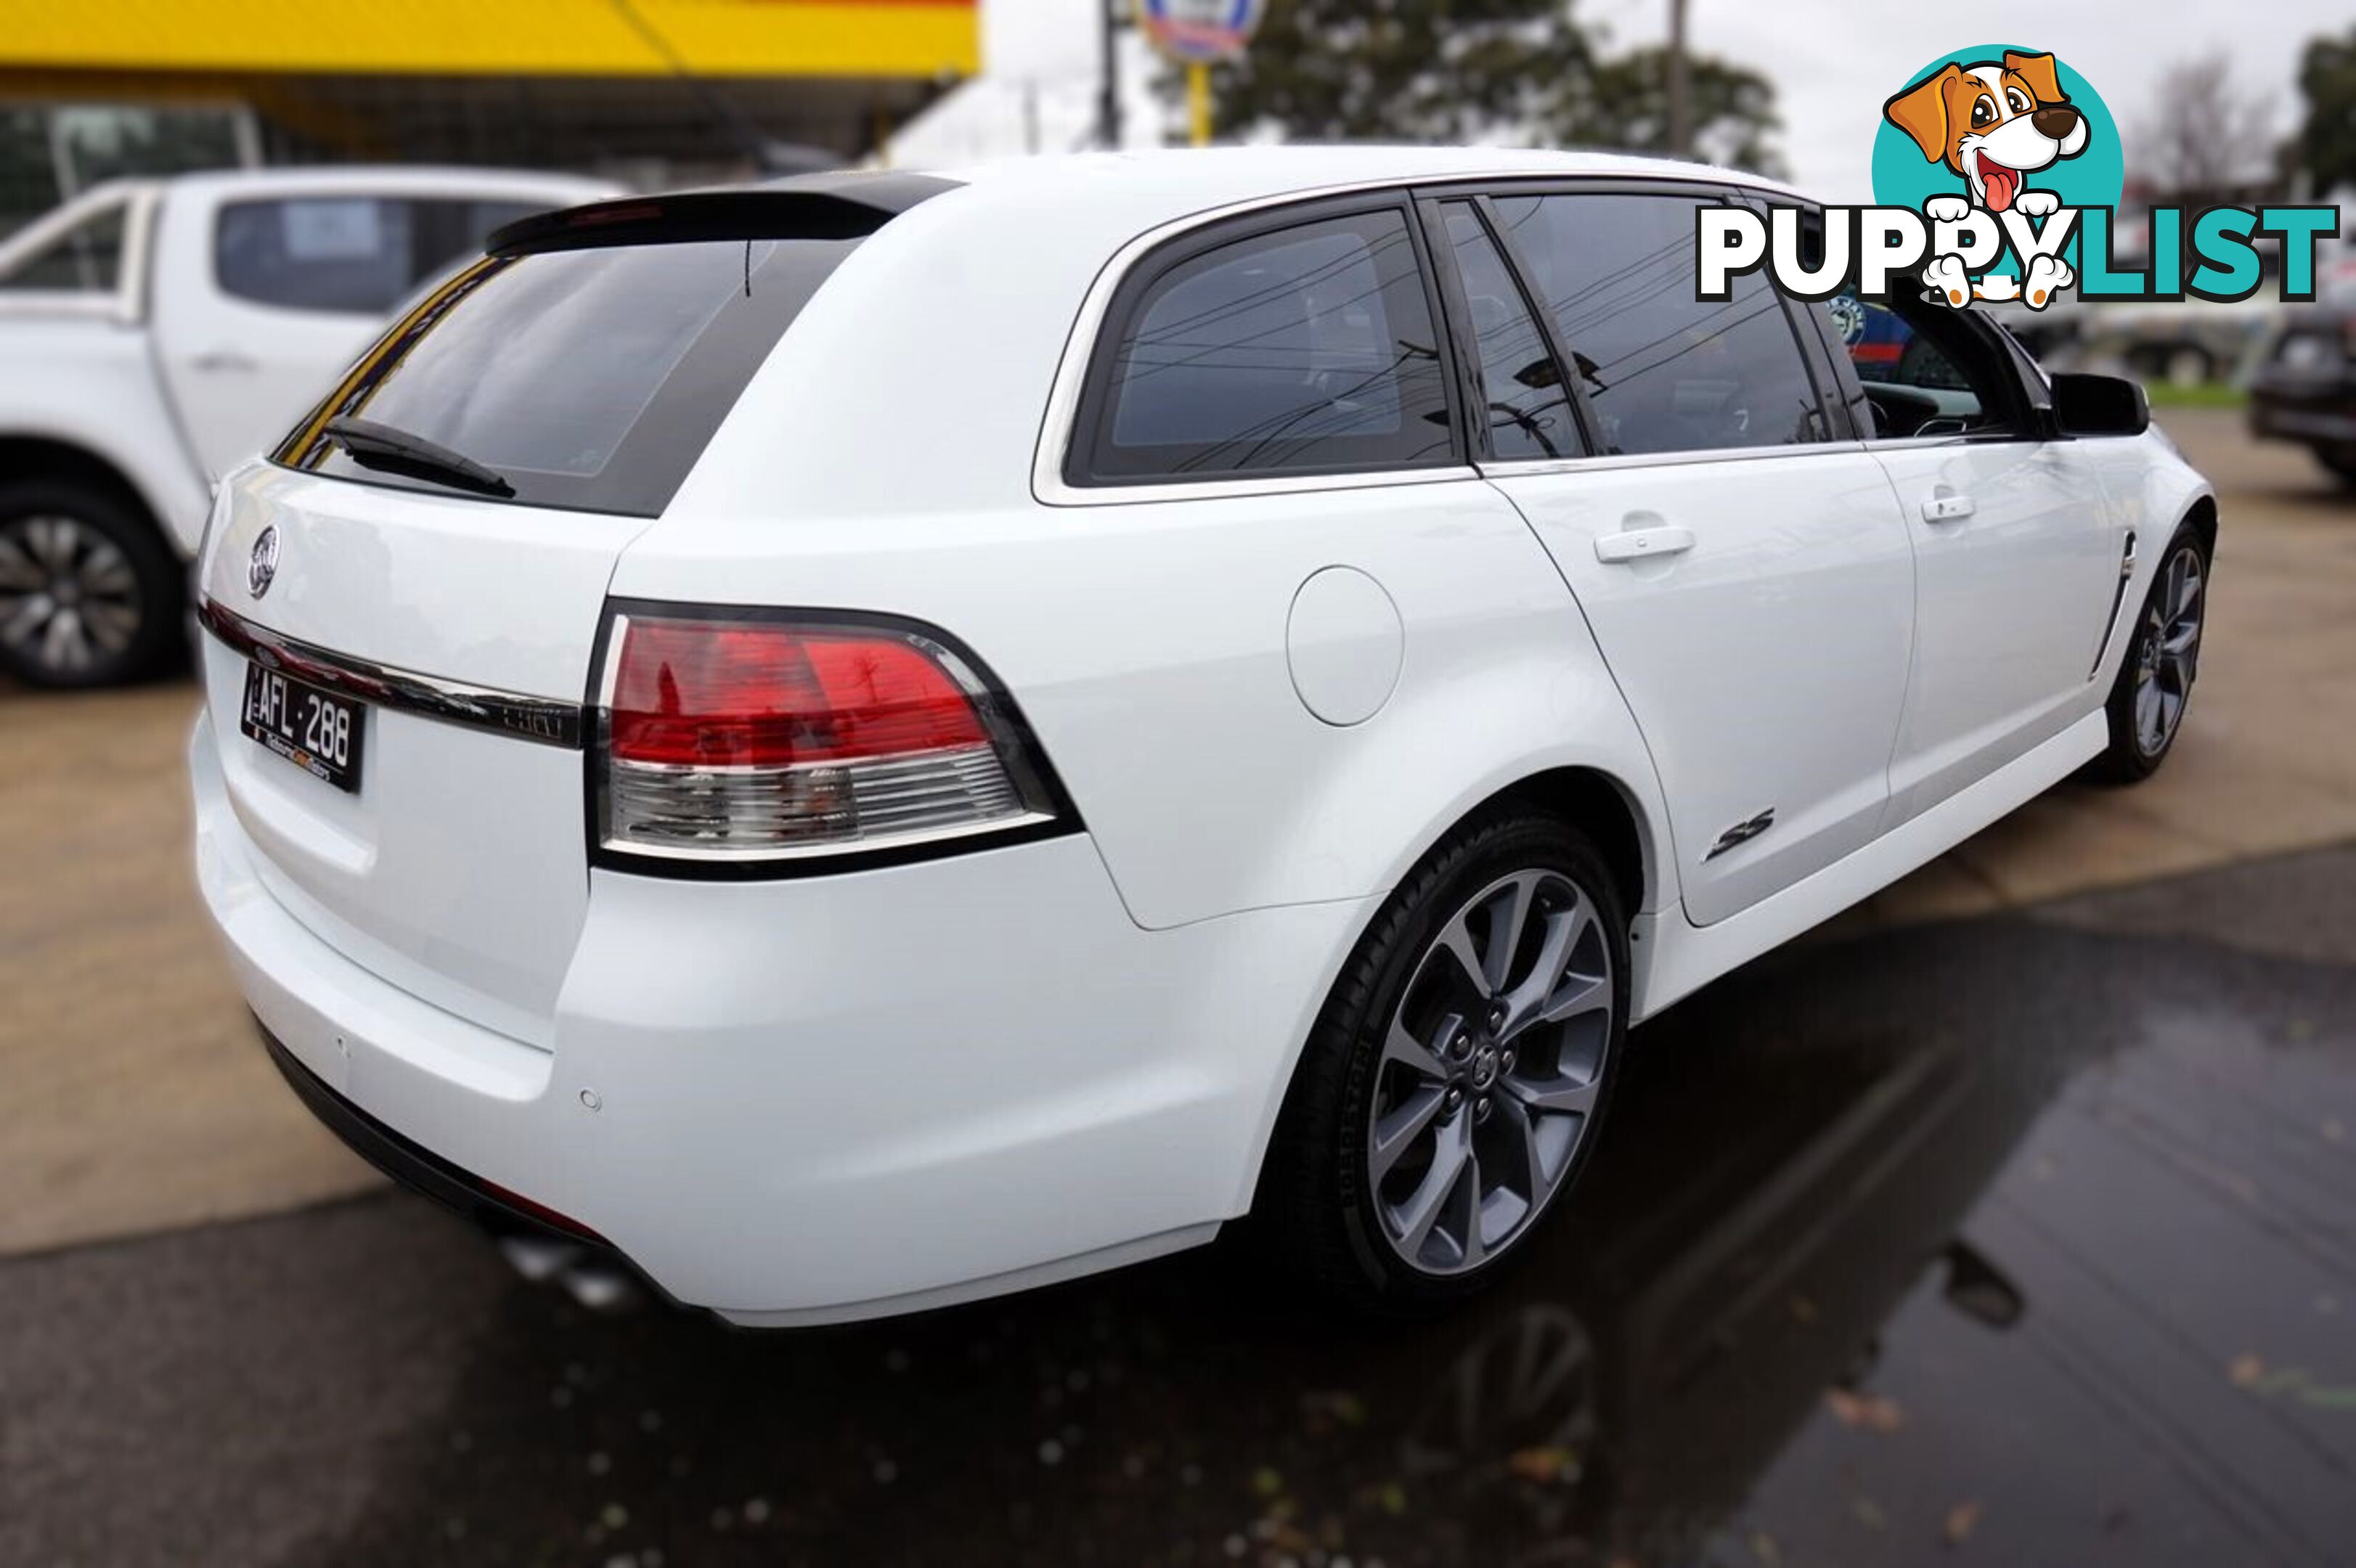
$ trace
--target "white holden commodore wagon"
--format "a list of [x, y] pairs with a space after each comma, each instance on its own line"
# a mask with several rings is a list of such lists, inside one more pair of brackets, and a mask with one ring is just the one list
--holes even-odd
[[207, 709], [192, 741], [201, 883], [275, 1061], [316, 1115], [393, 1172], [489, 1221], [625, 1261], [672, 1298], [755, 1326], [848, 1319], [1006, 1291], [1198, 1243], [1247, 1217], [1275, 1261], [1358, 1304], [1416, 1307], [1468, 1292], [1526, 1242], [1598, 1143], [1627, 1027], [1887, 883], [2087, 764], [2122, 782], [2149, 773], [2172, 746], [2197, 670], [2215, 505], [2125, 382], [2047, 375], [1983, 315], [1904, 300], [1796, 304], [1754, 276], [1710, 304], [1693, 286], [1697, 209], [1796, 196], [1701, 166], [1500, 151], [1258, 149], [1043, 161], [949, 177], [858, 174], [589, 206], [519, 223], [395, 327], [282, 445], [223, 485], [200, 561]]

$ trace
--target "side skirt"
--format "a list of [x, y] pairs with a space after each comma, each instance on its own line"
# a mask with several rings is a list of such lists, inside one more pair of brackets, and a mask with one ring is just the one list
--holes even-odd
[[1681, 904], [1634, 922], [1635, 984], [1631, 1017], [1641, 1022], [1711, 981], [1841, 912], [1935, 858], [2041, 794], [2100, 752], [2107, 741], [2106, 716], [2099, 708], [2029, 752], [1846, 857], [1734, 915], [1706, 927], [1692, 924]]

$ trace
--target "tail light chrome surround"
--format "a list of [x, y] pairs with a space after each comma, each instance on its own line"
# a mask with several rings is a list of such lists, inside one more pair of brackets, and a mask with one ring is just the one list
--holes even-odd
[[[593, 864], [645, 874], [701, 878], [759, 879], [830, 873], [1037, 839], [1079, 830], [1078, 817], [1010, 695], [972, 653], [938, 627], [884, 613], [610, 601], [593, 658], [587, 769], [590, 852]], [[793, 660], [797, 651], [824, 650], [839, 671], [845, 655], [937, 677], [927, 695], [937, 718], [948, 692], [961, 699], [962, 711], [913, 736], [888, 708], [865, 712], [889, 738], [881, 745], [845, 740], [840, 710], [716, 714], [648, 712], [644, 680], [621, 689], [632, 657], [632, 628], [692, 659], [696, 630], [708, 626], [713, 645], [733, 636], [759, 658]], [[711, 670], [678, 673], [663, 665], [660, 694], [673, 707], [694, 701], [693, 684]], [[804, 698], [826, 685], [806, 658], [794, 667]]]

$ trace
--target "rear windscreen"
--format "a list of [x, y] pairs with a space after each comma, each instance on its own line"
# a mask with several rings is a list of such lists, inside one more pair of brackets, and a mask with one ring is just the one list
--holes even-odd
[[518, 504], [650, 517], [661, 512], [753, 375], [809, 299], [860, 240], [721, 240], [553, 251], [486, 259], [405, 318], [273, 455], [276, 462], [356, 482], [444, 490], [433, 477], [360, 462], [327, 427], [337, 416], [434, 445], [496, 475]]

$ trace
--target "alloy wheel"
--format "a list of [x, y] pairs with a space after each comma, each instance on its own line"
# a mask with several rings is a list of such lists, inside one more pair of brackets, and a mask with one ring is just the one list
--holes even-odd
[[2179, 724], [2195, 676], [2205, 606], [2204, 579], [2200, 554], [2186, 544], [2170, 554], [2147, 609], [2138, 641], [2133, 714], [2136, 745], [2146, 757], [2156, 757], [2166, 749]]
[[1476, 1268], [1518, 1241], [1564, 1183], [1596, 1105], [1616, 1015], [1612, 949], [1593, 900], [1560, 871], [1533, 869], [1505, 877], [1475, 894], [1444, 923], [1419, 957], [1390, 1019], [1370, 1102], [1365, 1141], [1366, 1176], [1383, 1235], [1401, 1261], [1428, 1275], [1458, 1275]]
[[135, 571], [123, 551], [103, 532], [70, 516], [36, 515], [13, 518], [0, 525], [0, 641], [37, 665], [63, 675], [82, 671], [131, 647], [140, 629], [144, 604]]

